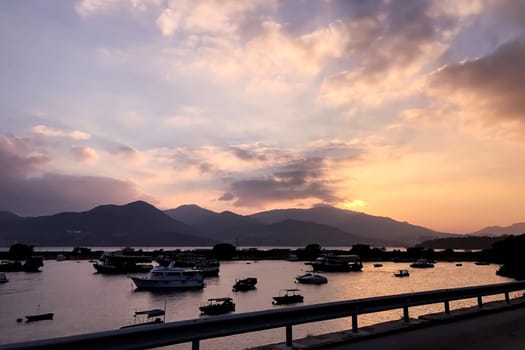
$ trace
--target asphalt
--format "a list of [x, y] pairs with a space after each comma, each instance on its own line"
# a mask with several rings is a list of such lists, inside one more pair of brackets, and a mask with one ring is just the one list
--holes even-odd
[[440, 313], [421, 316], [419, 319], [412, 319], [408, 322], [394, 321], [361, 328], [358, 333], [346, 331], [294, 340], [292, 347], [287, 347], [284, 343], [265, 346], [257, 349], [317, 349], [346, 350], [370, 350], [377, 349], [400, 350], [441, 350], [445, 349], [464, 350], [520, 350], [525, 349], [525, 300], [521, 298], [510, 303], [496, 302], [485, 304], [481, 309], [476, 307], [467, 309], [453, 311], [449, 314]]

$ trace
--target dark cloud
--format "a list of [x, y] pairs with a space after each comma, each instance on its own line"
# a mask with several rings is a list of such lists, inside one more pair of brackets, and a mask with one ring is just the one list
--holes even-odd
[[227, 192], [222, 195], [222, 196], [218, 198], [218, 200], [223, 201], [229, 201], [234, 199], [235, 197], [231, 192]]
[[338, 200], [334, 192], [323, 178], [324, 172], [324, 161], [320, 158], [313, 158], [296, 161], [288, 164], [274, 171], [268, 176], [245, 180], [235, 181], [231, 184], [229, 193], [236, 198], [235, 206], [258, 206], [265, 203], [272, 202], [311, 198], [316, 198], [328, 203]]
[[245, 161], [249, 161], [256, 160], [265, 161], [267, 158], [265, 154], [262, 154], [253, 150], [240, 148], [238, 147], [231, 146], [229, 149], [234, 155], [240, 159]]
[[[435, 73], [430, 80], [430, 86], [444, 96], [454, 93], [469, 97], [468, 104], [474, 103], [479, 109], [479, 114], [484, 115], [488, 114], [493, 118], [502, 118], [518, 120], [525, 122], [525, 78], [525, 70], [521, 68], [525, 59], [525, 35], [501, 46], [493, 54], [478, 59], [450, 65]], [[467, 107], [475, 107], [471, 105]]]
[[37, 152], [31, 140], [12, 137], [0, 137], [0, 168], [2, 172], [0, 179], [0, 210], [8, 210], [20, 215], [40, 215], [51, 214], [63, 211], [75, 211], [89, 209], [97, 205], [107, 203], [124, 203], [140, 199], [140, 194], [132, 183], [109, 178], [92, 176], [76, 176], [47, 173], [43, 171], [49, 159], [47, 155]]
[[137, 154], [136, 150], [128, 146], [123, 145], [119, 145], [119, 146], [112, 147], [108, 147], [107, 150], [110, 154], [121, 155], [125, 157], [132, 158], [134, 158]]

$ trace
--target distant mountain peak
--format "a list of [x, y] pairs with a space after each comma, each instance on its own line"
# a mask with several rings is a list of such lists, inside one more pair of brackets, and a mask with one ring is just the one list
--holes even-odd
[[471, 235], [477, 235], [475, 236], [484, 235], [500, 236], [505, 235], [519, 235], [525, 233], [525, 222], [521, 222], [519, 223], [515, 223], [508, 226], [489, 226], [482, 229], [478, 231], [471, 233]]

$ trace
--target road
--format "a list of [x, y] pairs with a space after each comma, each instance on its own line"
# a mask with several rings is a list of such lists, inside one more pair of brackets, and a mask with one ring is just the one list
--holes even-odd
[[517, 350], [525, 349], [525, 307], [512, 310], [504, 311], [471, 318], [409, 331], [336, 346], [324, 347], [324, 349], [339, 350], [371, 350], [376, 349], [401, 350], [441, 350], [445, 349], [464, 350]]

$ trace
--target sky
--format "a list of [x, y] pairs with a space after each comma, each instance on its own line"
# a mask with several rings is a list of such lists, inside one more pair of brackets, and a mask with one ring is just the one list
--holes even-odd
[[243, 215], [279, 208], [307, 208], [322, 204], [391, 218], [446, 232], [469, 233], [494, 224], [503, 226], [525, 221], [525, 26], [525, 1], [497, 0], [376, 1], [328, 0], [220, 0], [216, 1], [126, 0], [34, 0], [0, 1], [0, 209], [26, 216], [47, 215], [63, 211], [85, 211], [101, 204], [121, 204], [143, 199], [163, 210], [190, 203], [216, 211], [229, 210]]

